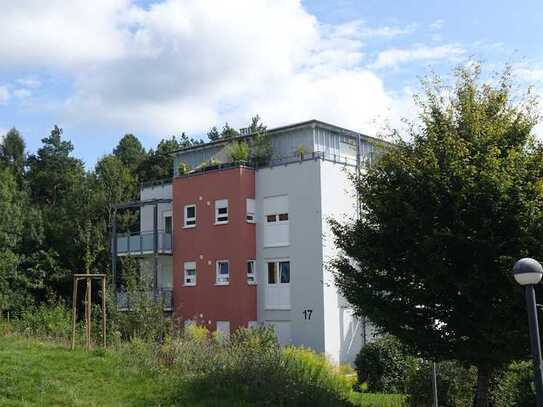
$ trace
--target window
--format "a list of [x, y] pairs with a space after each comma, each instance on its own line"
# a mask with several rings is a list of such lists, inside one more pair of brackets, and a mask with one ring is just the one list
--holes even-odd
[[268, 284], [290, 284], [290, 261], [280, 261], [278, 262], [267, 262], [268, 272]]
[[184, 227], [187, 228], [191, 228], [196, 226], [196, 205], [192, 204], [194, 205], [186, 205], [184, 208]]
[[217, 261], [216, 266], [216, 285], [228, 285], [229, 283], [229, 262], [224, 260], [220, 260], [222, 261]]
[[280, 283], [283, 284], [289, 284], [290, 282], [290, 262], [288, 261], [282, 261], [278, 263], [279, 265], [279, 269]]
[[219, 200], [215, 201], [215, 224], [224, 224], [228, 223], [228, 200]]
[[255, 201], [254, 199], [246, 199], [246, 219], [247, 223], [255, 223], [256, 212]]
[[255, 262], [255, 261], [256, 260], [249, 260], [247, 263], [247, 280], [248, 284], [256, 284]]
[[195, 286], [196, 284], [196, 263], [194, 262], [185, 262], [184, 265], [184, 285], [187, 286]]
[[171, 215], [164, 217], [164, 230], [165, 234], [171, 234], [172, 232], [172, 219]]
[[287, 194], [280, 196], [265, 197], [262, 202], [262, 208], [264, 220], [263, 231], [263, 243], [264, 247], [275, 247], [288, 246], [290, 242], [289, 207]]
[[290, 282], [291, 278], [290, 267], [290, 261], [286, 260], [267, 261], [267, 283], [265, 287], [265, 308], [270, 310], [275, 309], [291, 309], [290, 294]]
[[268, 268], [268, 284], [276, 284], [277, 282], [277, 271], [276, 273], [277, 267], [276, 268], [277, 263], [273, 262], [269, 262], [268, 264], [267, 262]]

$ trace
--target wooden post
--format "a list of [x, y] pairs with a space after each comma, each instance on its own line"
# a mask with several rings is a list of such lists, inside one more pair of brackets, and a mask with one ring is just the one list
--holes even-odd
[[74, 276], [73, 297], [73, 309], [72, 330], [72, 339], [71, 350], [75, 349], [76, 324], [77, 314], [77, 298], [78, 278]]
[[104, 275], [101, 280], [102, 280], [102, 329], [103, 343], [103, 347], [106, 348], [106, 278]]
[[86, 299], [86, 321], [87, 337], [86, 346], [87, 350], [90, 350], [91, 346], [91, 288], [91, 278], [87, 277], [86, 280], [87, 284]]
[[86, 280], [86, 290], [84, 299], [85, 319], [85, 349], [90, 350], [92, 346], [92, 279], [101, 279], [102, 295], [102, 302], [101, 306], [102, 316], [102, 343], [105, 348], [107, 344], [106, 333], [107, 322], [106, 309], [106, 274], [74, 274], [73, 308], [72, 331], [72, 349], [75, 349], [75, 344], [77, 316], [77, 307], [78, 285], [79, 280]]

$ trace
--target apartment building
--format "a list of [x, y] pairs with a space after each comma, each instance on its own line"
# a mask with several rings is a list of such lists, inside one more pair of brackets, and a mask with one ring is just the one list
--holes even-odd
[[[173, 180], [165, 184], [144, 186], [141, 192], [141, 234], [150, 228], [157, 231], [151, 258], [157, 265], [157, 282], [161, 290], [170, 286], [173, 291], [172, 316], [184, 324], [197, 323], [227, 335], [237, 328], [264, 325], [273, 327], [281, 343], [308, 346], [339, 362], [351, 362], [371, 334], [365, 320], [355, 317], [351, 308], [338, 292], [328, 262], [338, 253], [327, 221], [331, 217], [343, 219], [357, 216], [357, 201], [349, 176], [369, 165], [385, 144], [381, 141], [337, 126], [314, 120], [269, 130], [273, 152], [271, 160], [265, 165], [257, 167], [232, 163], [228, 153], [228, 141], [217, 141], [176, 151]], [[181, 164], [194, 169], [182, 175], [178, 170]], [[250, 139], [252, 134], [244, 134], [241, 138]]]

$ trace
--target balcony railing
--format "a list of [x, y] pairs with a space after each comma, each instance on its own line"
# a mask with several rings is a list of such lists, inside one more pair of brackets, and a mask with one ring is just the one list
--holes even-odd
[[[121, 256], [128, 255], [139, 255], [154, 254], [154, 245], [153, 241], [154, 235], [152, 231], [150, 232], [143, 232], [132, 234], [117, 234], [117, 255]], [[159, 254], [172, 254], [172, 237], [171, 233], [166, 233], [162, 231], [158, 231], [158, 245], [157, 249]]]
[[[137, 304], [153, 300], [154, 296], [154, 292], [152, 291], [139, 292], [131, 295], [125, 291], [119, 291], [116, 296], [117, 300], [117, 309], [120, 311], [126, 311], [133, 310]], [[158, 291], [158, 299], [163, 305], [163, 311], [173, 311], [173, 292], [172, 288], [160, 288]]]

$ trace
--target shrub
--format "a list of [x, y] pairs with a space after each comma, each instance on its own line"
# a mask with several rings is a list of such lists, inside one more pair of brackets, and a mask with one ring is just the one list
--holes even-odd
[[179, 175], [183, 175], [187, 174], [190, 170], [190, 166], [186, 163], [185, 162], [181, 162], [178, 167], [178, 173]]
[[374, 393], [404, 393], [406, 388], [406, 381], [411, 371], [415, 368], [416, 362], [415, 358], [409, 354], [408, 350], [394, 336], [386, 335], [368, 344], [361, 349], [355, 360], [355, 369], [357, 373], [359, 384], [367, 382], [368, 391]]
[[[137, 337], [146, 341], [155, 342], [163, 340], [171, 331], [171, 322], [166, 318], [161, 301], [155, 301], [149, 279], [145, 274], [139, 274], [135, 265], [128, 261], [125, 264], [125, 283], [124, 292], [128, 299], [128, 310], [122, 311], [118, 310], [114, 292], [108, 297], [108, 331], [109, 341], [116, 341], [119, 337], [125, 340], [131, 340]], [[127, 259], [133, 262], [135, 260]]]
[[251, 142], [251, 147], [252, 153], [251, 158], [255, 165], [260, 166], [268, 165], [273, 155], [273, 151], [271, 137], [266, 131], [262, 132], [258, 132], [252, 137]]
[[188, 397], [201, 402], [207, 400], [221, 400], [254, 405], [338, 406], [347, 405], [351, 392], [352, 382], [344, 375], [339, 374], [339, 369], [330, 364], [325, 357], [306, 349], [296, 348], [280, 348], [272, 328], [238, 329], [228, 338], [224, 338], [220, 341], [203, 328], [190, 326], [180, 337], [166, 339], [162, 344], [154, 343], [146, 343], [138, 339], [131, 341], [126, 354], [130, 361], [148, 370], [166, 369], [168, 377], [178, 381], [175, 386], [178, 391], [176, 402]]
[[233, 142], [227, 146], [227, 152], [231, 158], [234, 163], [248, 162], [250, 151], [249, 146], [246, 142], [242, 141], [236, 141], [238, 142]]
[[533, 368], [531, 362], [525, 361], [511, 363], [509, 367], [498, 374], [493, 385], [493, 394], [494, 402], [496, 407], [515, 407], [534, 406], [536, 403], [533, 385]]
[[[437, 386], [439, 407], [468, 407], [472, 405], [473, 400], [474, 388], [477, 376], [477, 372], [475, 368], [468, 369], [461, 366], [458, 362], [452, 361], [442, 362], [437, 365]], [[417, 369], [412, 372], [407, 382], [408, 396], [408, 402], [411, 407], [433, 407], [432, 369], [433, 371], [432, 362], [424, 361], [420, 363]]]
[[71, 337], [71, 326], [72, 320], [71, 311], [60, 302], [55, 304], [43, 304], [38, 306], [30, 307], [22, 312], [19, 318], [13, 321], [14, 328], [18, 332], [25, 335], [38, 337], [42, 337], [59, 340], [59, 339], [66, 340]]
[[291, 399], [287, 401], [286, 405], [320, 405], [324, 406], [331, 405], [348, 405], [348, 400], [352, 390], [353, 383], [348, 376], [339, 373], [339, 369], [331, 364], [324, 355], [317, 354], [309, 349], [294, 347], [287, 347], [283, 352], [287, 373], [287, 382], [285, 385], [291, 388]]

